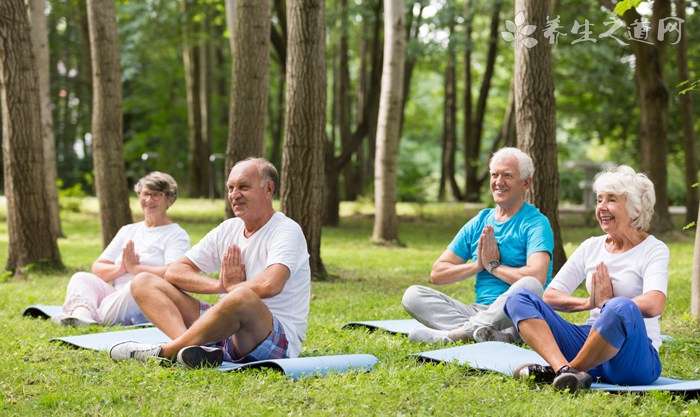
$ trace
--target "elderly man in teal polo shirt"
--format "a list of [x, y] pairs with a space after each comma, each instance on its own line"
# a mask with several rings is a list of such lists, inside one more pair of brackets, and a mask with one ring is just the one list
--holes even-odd
[[503, 310], [508, 295], [518, 289], [525, 288], [541, 296], [545, 287], [552, 278], [553, 233], [548, 220], [537, 208], [525, 201], [527, 192], [531, 185], [534, 169], [532, 160], [528, 155], [516, 148], [502, 148], [493, 155], [489, 163], [490, 175], [490, 188], [496, 207], [482, 210], [462, 227], [448, 247], [432, 266], [430, 282], [439, 285], [450, 284], [475, 276], [476, 301], [472, 304], [465, 304], [429, 287], [414, 285], [405, 290], [402, 303], [407, 312], [427, 327], [409, 332], [409, 339], [417, 342], [440, 343], [464, 340], [515, 342], [519, 337]]

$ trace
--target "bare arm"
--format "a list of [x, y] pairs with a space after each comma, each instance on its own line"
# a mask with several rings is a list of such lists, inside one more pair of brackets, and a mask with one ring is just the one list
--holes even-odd
[[196, 265], [187, 257], [183, 257], [167, 266], [164, 277], [167, 281], [182, 290], [192, 292], [203, 294], [218, 294], [226, 291], [221, 287], [220, 281], [209, 277], [202, 273]]
[[590, 297], [583, 298], [579, 297], [575, 297], [553, 288], [547, 288], [543, 295], [543, 300], [554, 309], [559, 311], [570, 312], [586, 311], [593, 308]]
[[125, 269], [123, 264], [118, 265], [113, 262], [109, 260], [103, 259], [97, 259], [92, 265], [91, 270], [92, 272], [106, 282], [110, 282], [122, 275], [126, 273], [126, 269]]
[[227, 287], [227, 291], [229, 292], [240, 286], [248, 288], [255, 292], [261, 299], [273, 297], [281, 292], [285, 285], [290, 275], [289, 269], [284, 264], [273, 264], [268, 267], [251, 280], [247, 280], [239, 282]]
[[512, 284], [522, 278], [527, 276], [531, 276], [536, 278], [544, 285], [546, 281], [550, 257], [547, 252], [535, 252], [528, 257], [525, 265], [521, 267], [512, 267], [504, 265], [500, 265], [492, 270], [492, 274], [508, 284]]
[[638, 306], [644, 318], [649, 318], [658, 316], [662, 314], [664, 310], [666, 301], [666, 295], [657, 290], [652, 290], [633, 298], [632, 301]]
[[481, 271], [483, 268], [479, 262], [470, 262], [466, 263], [462, 258], [453, 253], [450, 249], [446, 249], [435, 262], [432, 267], [430, 278], [430, 282], [439, 285], [448, 284], [463, 280]]

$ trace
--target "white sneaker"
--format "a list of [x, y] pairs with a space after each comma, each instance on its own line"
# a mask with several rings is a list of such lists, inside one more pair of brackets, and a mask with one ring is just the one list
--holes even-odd
[[146, 344], [132, 341], [127, 341], [125, 342], [121, 342], [111, 347], [108, 355], [114, 360], [127, 360], [132, 359], [144, 362], [148, 361], [149, 359], [164, 360], [167, 359], [159, 357], [162, 347], [159, 345]]
[[80, 317], [73, 315], [69, 315], [62, 313], [58, 315], [51, 318], [53, 321], [63, 326], [81, 327], [99, 324], [95, 320], [85, 317]]
[[222, 364], [224, 356], [223, 349], [205, 346], [193, 345], [181, 348], [177, 355], [176, 362], [189, 368], [213, 367], [217, 367]]

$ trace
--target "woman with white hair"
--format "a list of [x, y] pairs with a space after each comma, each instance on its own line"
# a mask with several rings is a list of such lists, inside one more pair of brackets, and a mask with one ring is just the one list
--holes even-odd
[[[668, 277], [669, 250], [665, 244], [648, 233], [655, 201], [654, 186], [648, 178], [627, 166], [621, 166], [614, 170], [598, 174], [593, 186], [597, 199], [595, 214], [604, 235], [586, 239], [576, 250], [557, 274], [541, 298], [529, 291], [522, 290], [510, 296], [505, 307], [506, 314], [513, 322], [523, 340], [545, 359], [549, 366], [526, 364], [515, 370], [514, 377], [519, 378], [533, 377], [536, 382], [551, 382], [555, 388], [573, 391], [589, 387], [595, 378], [603, 382], [627, 385], [649, 384], [659, 377], [661, 369], [658, 351], [661, 344], [659, 317], [665, 308]], [[583, 325], [574, 325], [560, 317], [554, 310], [567, 312], [590, 311], [589, 320]], [[584, 279], [589, 296], [584, 298], [571, 295]]]
[[144, 215], [144, 221], [123, 226], [91, 267], [91, 272], [77, 272], [72, 276], [68, 286], [62, 314], [55, 316], [53, 320], [63, 325], [81, 326], [92, 324], [103, 324], [107, 325], [122, 324], [128, 325], [148, 322], [130, 293], [130, 284], [133, 277], [140, 272], [149, 272], [160, 276], [164, 275], [167, 265], [183, 256], [190, 246], [189, 236], [186, 231], [168, 217], [167, 210], [177, 199], [177, 184], [171, 175], [156, 171], [148, 174], [139, 180], [134, 188]]

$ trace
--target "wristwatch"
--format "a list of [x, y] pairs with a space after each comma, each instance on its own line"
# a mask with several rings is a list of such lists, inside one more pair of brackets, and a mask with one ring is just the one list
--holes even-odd
[[497, 260], [491, 260], [485, 265], [485, 269], [486, 269], [488, 273], [492, 274], [494, 269], [501, 265], [501, 263]]

